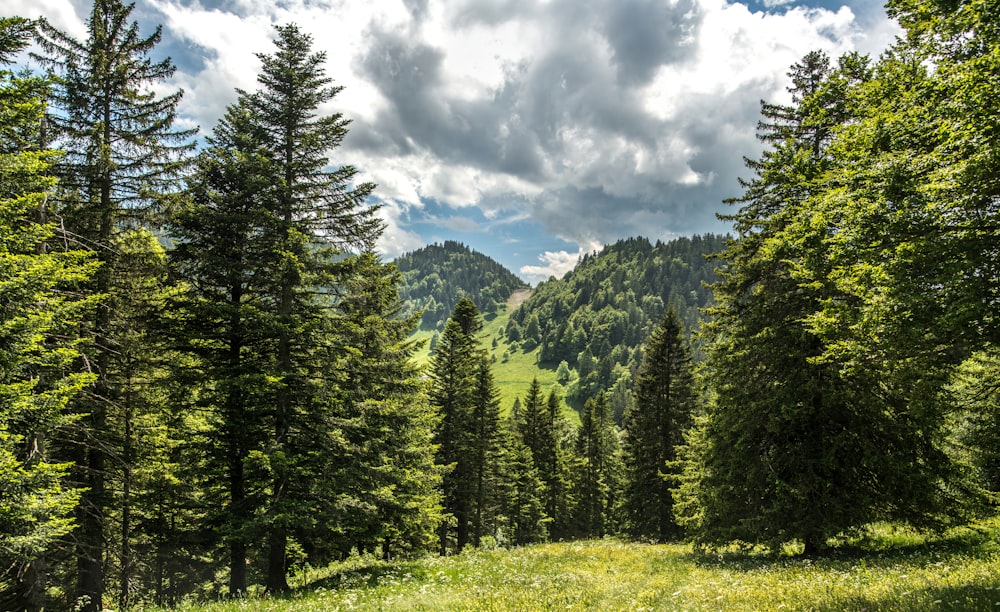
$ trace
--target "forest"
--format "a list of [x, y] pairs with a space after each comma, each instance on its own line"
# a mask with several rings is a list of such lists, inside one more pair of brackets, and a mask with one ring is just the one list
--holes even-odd
[[528, 289], [528, 285], [522, 280], [493, 259], [455, 241], [445, 241], [440, 244], [434, 244], [396, 258], [393, 262], [402, 275], [399, 298], [407, 305], [407, 312], [422, 313], [420, 328], [441, 330], [461, 297], [468, 297], [486, 318], [494, 316], [502, 309], [513, 292]]
[[[177, 119], [181, 91], [163, 91], [174, 67], [157, 52], [162, 30], [139, 25], [121, 0], [95, 0], [81, 40], [40, 19], [0, 18], [0, 246], [0, 608], [13, 610], [130, 608], [288, 591], [291, 571], [364, 554], [390, 559], [610, 535], [636, 541], [691, 542], [696, 553], [735, 549], [816, 557], [826, 555], [873, 524], [894, 524], [931, 532], [994, 515], [1000, 482], [1000, 355], [998, 348], [1000, 169], [1000, 6], [993, 0], [889, 0], [887, 10], [905, 31], [879, 58], [810, 52], [789, 68], [789, 104], [763, 101], [757, 131], [765, 152], [746, 161], [747, 172], [726, 216], [734, 234], [654, 245], [637, 238], [609, 248], [622, 267], [592, 257], [580, 262], [577, 285], [544, 283], [512, 318], [504, 336], [535, 344], [545, 367], [573, 366], [580, 424], [565, 419], [559, 390], [535, 384], [510, 408], [500, 407], [480, 309], [494, 313], [499, 295], [481, 305], [457, 295], [426, 368], [413, 359], [419, 316], [400, 300], [403, 273], [374, 252], [383, 226], [353, 165], [331, 166], [327, 156], [343, 142], [349, 118], [320, 111], [340, 93], [327, 74], [327, 58], [295, 24], [275, 28], [273, 49], [260, 50], [257, 89], [241, 91], [201, 144]], [[589, 376], [604, 364], [632, 381], [631, 399], [618, 420], [612, 408], [613, 377]], [[671, 289], [673, 273], [704, 278], [712, 294]], [[44, 74], [13, 69], [30, 44]], [[642, 298], [634, 288], [655, 279], [661, 294]], [[689, 337], [693, 307], [702, 307], [696, 335]], [[718, 246], [710, 266], [692, 263]]]

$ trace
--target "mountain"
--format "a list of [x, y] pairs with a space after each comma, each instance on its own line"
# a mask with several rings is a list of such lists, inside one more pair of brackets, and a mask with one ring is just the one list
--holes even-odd
[[494, 317], [505, 307], [508, 299], [515, 291], [527, 289], [527, 284], [495, 260], [458, 242], [448, 240], [442, 244], [433, 244], [399, 257], [394, 262], [404, 277], [400, 289], [400, 297], [407, 306], [409, 312], [424, 311], [420, 328], [426, 330], [440, 329], [461, 297], [468, 296], [487, 319]]
[[539, 285], [530, 297], [511, 316], [505, 331], [507, 342], [523, 351], [538, 351], [540, 366], [558, 369], [560, 381], [567, 386], [566, 397], [578, 405], [604, 388], [610, 390], [619, 416], [632, 386], [631, 379], [641, 360], [641, 347], [653, 326], [659, 322], [667, 307], [673, 307], [690, 332], [698, 328], [701, 309], [710, 304], [711, 291], [707, 284], [714, 282], [717, 262], [707, 256], [722, 251], [729, 237], [708, 234], [652, 244], [646, 238], [632, 238], [607, 246], [599, 253], [586, 255], [573, 270], [560, 279], [551, 279]]

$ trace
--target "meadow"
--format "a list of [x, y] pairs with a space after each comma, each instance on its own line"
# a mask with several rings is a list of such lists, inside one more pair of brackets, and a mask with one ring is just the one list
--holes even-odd
[[294, 577], [292, 594], [279, 598], [250, 597], [244, 600], [180, 607], [187, 612], [386, 610], [451, 610], [474, 611], [515, 610], [858, 610], [1000, 610], [1000, 519], [935, 535], [922, 535], [906, 529], [884, 525], [873, 527], [862, 537], [844, 541], [830, 554], [816, 558], [748, 552], [698, 553], [690, 545], [629, 543], [614, 539], [534, 545], [515, 549], [480, 549], [449, 557], [432, 557], [406, 562], [389, 562], [357, 555], [323, 569], [304, 568]]

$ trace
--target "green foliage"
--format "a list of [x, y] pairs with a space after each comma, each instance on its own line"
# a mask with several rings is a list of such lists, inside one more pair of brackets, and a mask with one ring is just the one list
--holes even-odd
[[440, 329], [461, 297], [468, 297], [488, 319], [497, 315], [514, 291], [528, 288], [527, 284], [494, 260], [459, 243], [446, 240], [443, 244], [434, 244], [399, 257], [394, 261], [404, 276], [400, 292], [410, 311], [423, 313], [420, 328], [425, 329]]
[[747, 162], [757, 177], [744, 183], [741, 210], [732, 217], [741, 237], [724, 253], [729, 266], [716, 291], [707, 376], [716, 398], [687, 452], [693, 466], [682, 479], [681, 491], [694, 496], [682, 503], [682, 517], [700, 543], [715, 544], [736, 540], [779, 547], [791, 539], [803, 540], [809, 553], [826, 545], [828, 538], [882, 518], [930, 528], [964, 520], [979, 497], [946, 439], [952, 403], [944, 388], [953, 365], [967, 348], [991, 339], [991, 290], [980, 284], [982, 274], [994, 265], [978, 241], [990, 232], [993, 182], [965, 181], [969, 156], [951, 157], [956, 148], [973, 155], [968, 132], [956, 125], [967, 112], [976, 115], [988, 133], [992, 111], [983, 97], [956, 113], [976, 70], [953, 63], [954, 44], [964, 48], [969, 30], [957, 29], [953, 41], [943, 41], [944, 28], [925, 40], [915, 29], [871, 70], [864, 59], [849, 53], [834, 66], [815, 52], [793, 67], [793, 107], [764, 106], [761, 138], [773, 146], [760, 160]]
[[[159, 29], [144, 37], [132, 17], [134, 6], [115, 0], [95, 0], [87, 20], [86, 37], [79, 41], [41, 19], [37, 39], [44, 54], [38, 59], [57, 76], [53, 96], [54, 111], [47, 115], [48, 135], [64, 153], [56, 167], [60, 182], [57, 211], [67, 232], [64, 239], [92, 251], [100, 265], [91, 281], [76, 287], [84, 294], [103, 298], [78, 331], [88, 366], [97, 376], [94, 386], [73, 403], [80, 417], [73, 442], [61, 449], [61, 458], [74, 463], [73, 480], [85, 490], [78, 514], [81, 525], [74, 536], [77, 578], [73, 600], [82, 600], [82, 610], [101, 610], [112, 569], [108, 547], [116, 519], [122, 521], [124, 534], [130, 530], [125, 504], [119, 516], [115, 496], [128, 497], [124, 489], [133, 467], [125, 431], [129, 428], [132, 372], [127, 371], [130, 338], [121, 336], [128, 310], [138, 303], [137, 294], [121, 290], [121, 282], [130, 272], [120, 247], [128, 242], [128, 232], [134, 227], [155, 225], [161, 204], [179, 190], [179, 177], [186, 166], [194, 131], [175, 127], [176, 109], [183, 93], [178, 90], [162, 96], [155, 91], [173, 75], [174, 67], [169, 59], [154, 62], [149, 56], [162, 37]], [[120, 582], [127, 582], [130, 562], [127, 550], [121, 553], [126, 567], [120, 574]], [[127, 586], [121, 589], [120, 603], [127, 603]]]
[[430, 402], [441, 412], [441, 425], [436, 434], [439, 464], [447, 469], [443, 479], [444, 510], [453, 517], [455, 522], [454, 545], [448, 523], [442, 524], [440, 541], [442, 554], [450, 550], [461, 551], [466, 545], [479, 543], [487, 525], [493, 523], [486, 506], [493, 495], [487, 488], [495, 486], [494, 478], [488, 477], [488, 471], [497, 466], [493, 460], [499, 449], [499, 409], [495, 385], [487, 358], [479, 337], [482, 321], [479, 311], [470, 299], [462, 297], [445, 326], [430, 366]]
[[619, 524], [618, 516], [623, 478], [623, 470], [619, 432], [614, 422], [606, 395], [602, 393], [587, 401], [581, 416], [581, 424], [576, 437], [576, 462], [573, 468], [575, 499], [574, 517], [575, 535], [579, 537], [600, 537], [615, 532]]
[[[0, 607], [7, 609], [38, 609], [48, 605], [45, 555], [75, 527], [71, 514], [82, 492], [67, 481], [68, 465], [52, 457], [51, 441], [74, 422], [67, 405], [93, 378], [78, 368], [78, 346], [66, 338], [94, 304], [66, 289], [89, 278], [96, 268], [88, 254], [81, 251], [50, 251], [46, 243], [55, 235], [56, 226], [44, 220], [51, 211], [48, 200], [56, 183], [50, 168], [56, 154], [39, 146], [47, 81], [13, 73], [3, 68], [0, 72], [0, 282], [0, 466]], [[24, 19], [4, 18], [0, 20], [0, 60], [7, 62], [26, 45], [33, 25]]]
[[676, 448], [684, 443], [684, 434], [691, 426], [697, 403], [690, 351], [678, 318], [672, 310], [668, 310], [660, 324], [654, 329], [645, 347], [643, 362], [637, 374], [635, 402], [625, 414], [624, 454], [626, 482], [623, 505], [627, 530], [634, 537], [659, 541], [676, 539], [683, 534], [673, 518], [673, 496], [670, 490], [674, 484], [667, 476], [676, 474]]

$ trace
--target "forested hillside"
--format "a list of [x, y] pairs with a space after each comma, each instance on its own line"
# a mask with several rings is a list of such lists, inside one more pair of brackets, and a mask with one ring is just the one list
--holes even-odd
[[564, 361], [562, 382], [572, 383], [567, 368], [576, 370], [577, 378], [568, 391], [569, 398], [583, 401], [600, 389], [617, 388], [616, 417], [620, 419], [627, 400], [623, 394], [632, 389], [631, 379], [642, 358], [640, 347], [669, 306], [677, 313], [688, 334], [699, 326], [701, 310], [711, 302], [712, 292], [708, 284], [714, 282], [717, 262], [707, 256], [721, 252], [728, 237], [709, 234], [654, 243], [644, 238], [632, 238], [607, 246], [600, 253], [586, 255], [575, 268], [560, 279], [552, 279], [539, 285], [530, 298], [513, 313], [506, 330], [508, 342], [517, 343], [522, 351], [531, 351], [540, 346], [539, 360], [542, 365], [556, 369]]
[[454, 241], [446, 241], [442, 244], [433, 244], [397, 258], [394, 262], [404, 277], [400, 289], [400, 297], [406, 304], [409, 312], [423, 311], [420, 328], [425, 329], [440, 329], [461, 297], [468, 297], [487, 318], [496, 314], [515, 290], [527, 288], [527, 284], [503, 266], [491, 258]]

